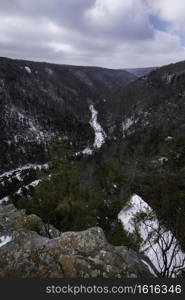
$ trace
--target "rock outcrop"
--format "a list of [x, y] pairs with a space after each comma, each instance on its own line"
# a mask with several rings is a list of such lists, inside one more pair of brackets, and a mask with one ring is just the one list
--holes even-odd
[[32, 215], [26, 215], [24, 210], [17, 210], [12, 203], [8, 205], [0, 205], [0, 278], [10, 277], [11, 278], [31, 278], [35, 277], [48, 278], [70, 278], [113, 277], [119, 278], [130, 277], [152, 277], [147, 267], [138, 256], [136, 253], [123, 246], [115, 247], [109, 244], [106, 239], [102, 229], [98, 227], [91, 228], [80, 232], [67, 232], [61, 233], [50, 225], [46, 226], [39, 217]]

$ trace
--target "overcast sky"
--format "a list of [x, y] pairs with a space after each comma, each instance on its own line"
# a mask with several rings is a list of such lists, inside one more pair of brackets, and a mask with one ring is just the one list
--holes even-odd
[[185, 59], [185, 0], [34, 0], [0, 0], [0, 56], [58, 63], [64, 64], [87, 65], [94, 65], [112, 68], [122, 68], [135, 67], [158, 66]]

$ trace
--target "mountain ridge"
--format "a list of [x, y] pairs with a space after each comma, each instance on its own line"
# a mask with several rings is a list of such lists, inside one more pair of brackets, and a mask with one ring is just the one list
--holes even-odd
[[[171, 245], [183, 252], [185, 248], [185, 235], [183, 230], [185, 206], [184, 202], [185, 186], [184, 159], [185, 139], [184, 135], [185, 123], [185, 61], [175, 64], [171, 64], [152, 71], [148, 75], [135, 79], [123, 78], [123, 73], [116, 73], [118, 78], [115, 86], [115, 72], [100, 71], [88, 75], [89, 69], [84, 72], [80, 69], [53, 67], [54, 68], [37, 65], [4, 63], [0, 63], [0, 93], [2, 109], [0, 119], [2, 125], [1, 140], [4, 148], [1, 152], [1, 160], [4, 164], [2, 171], [14, 165], [16, 170], [4, 174], [1, 178], [1, 186], [2, 203], [6, 205], [11, 201], [19, 208], [26, 208], [27, 212], [36, 214], [60, 230], [76, 231], [98, 226], [104, 230], [108, 241], [116, 245], [123, 244], [137, 251], [141, 251], [144, 234], [139, 237], [139, 230], [143, 229], [140, 224], [141, 218], [146, 218], [146, 210], [142, 211], [136, 209], [139, 202], [144, 207], [148, 207], [150, 212], [154, 211], [154, 219], [152, 224], [150, 214], [145, 221], [154, 225], [159, 224], [158, 236], [165, 230], [165, 235], [172, 241]], [[130, 232], [122, 227], [118, 221], [118, 216], [121, 210], [129, 203], [133, 205], [131, 212], [136, 210], [136, 214], [132, 216], [137, 226]], [[177, 272], [164, 264], [164, 268], [159, 266], [159, 277], [177, 276]], [[50, 159], [52, 160], [42, 172], [38, 173], [35, 169]], [[171, 247], [163, 251], [167, 255], [161, 258], [171, 261]], [[53, 153], [47, 153], [48, 146], [57, 141], [60, 143], [53, 145]], [[16, 169], [16, 164], [26, 167]], [[11, 137], [16, 140], [13, 148]], [[28, 170], [28, 161], [32, 167]], [[157, 228], [153, 228], [155, 237]], [[124, 214], [130, 213], [126, 208]]]
[[[54, 139], [63, 138], [68, 135], [70, 139], [79, 144], [77, 149], [84, 148], [93, 141], [93, 132], [89, 123], [91, 113], [89, 109], [90, 104], [95, 104], [102, 101], [107, 97], [110, 97], [110, 90], [114, 90], [115, 80], [118, 86], [123, 86], [136, 78], [125, 71], [117, 71], [100, 68], [87, 67], [65, 66], [16, 60], [4, 59], [0, 59], [0, 87], [1, 109], [0, 121], [2, 146], [1, 151], [3, 158], [0, 162], [0, 169], [10, 168], [18, 167], [19, 158], [22, 157], [22, 164], [36, 162], [32, 159], [38, 155], [39, 162], [43, 163], [47, 158], [47, 143]], [[14, 140], [11, 139], [14, 135]]]

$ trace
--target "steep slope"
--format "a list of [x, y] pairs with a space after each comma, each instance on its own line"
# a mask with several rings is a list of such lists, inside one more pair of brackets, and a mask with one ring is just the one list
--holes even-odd
[[185, 86], [185, 62], [180, 62], [180, 63], [168, 65], [151, 72], [150, 74], [139, 79], [128, 85], [125, 89], [117, 91], [112, 98], [112, 101], [109, 102], [107, 110], [112, 112], [114, 109], [114, 114], [111, 115], [110, 124], [114, 125], [117, 121], [118, 126], [115, 131], [120, 132], [118, 133], [124, 135], [124, 131], [128, 133], [137, 130], [137, 134], [143, 130], [147, 131], [158, 132], [160, 136], [166, 137], [170, 135], [183, 133], [184, 128], [185, 92], [184, 94]]
[[180, 242], [184, 250], [185, 248], [185, 237], [183, 229], [185, 208], [184, 196], [185, 194], [185, 171], [184, 167], [185, 161], [185, 117], [185, 61], [180, 63], [168, 65], [158, 69], [132, 83], [121, 93], [118, 93], [114, 99], [117, 107], [116, 114], [116, 119], [118, 124], [114, 131], [118, 146], [116, 151], [123, 160], [125, 159], [129, 162], [127, 167], [133, 175], [131, 184], [133, 193], [137, 193], [154, 209], [160, 219], [165, 223], [167, 228], [173, 232]]
[[120, 86], [124, 86], [136, 78], [132, 75], [125, 71], [119, 71], [93, 67], [83, 67], [51, 64], [26, 61], [12, 60], [4, 58], [0, 58], [0, 127], [1, 131], [0, 166], [0, 170], [5, 170], [24, 165], [25, 163], [47, 162], [47, 154], [48, 144], [55, 139], [67, 139], [74, 144], [76, 150], [81, 150], [89, 145], [93, 145], [94, 137], [93, 129], [89, 123], [91, 116], [90, 105], [103, 102], [105, 97], [109, 97], [113, 90]]

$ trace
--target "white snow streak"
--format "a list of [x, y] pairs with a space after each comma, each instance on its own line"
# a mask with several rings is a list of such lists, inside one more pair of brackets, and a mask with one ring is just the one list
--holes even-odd
[[91, 155], [92, 155], [93, 152], [92, 149], [91, 149], [89, 147], [85, 148], [82, 152], [82, 154]]
[[13, 175], [13, 173], [16, 173], [16, 176], [18, 176], [17, 172], [18, 173], [19, 171], [19, 173], [24, 170], [33, 169], [31, 168], [36, 169], [42, 170], [40, 169], [45, 169], [49, 168], [49, 167], [48, 163], [40, 165], [36, 164], [28, 164], [19, 168], [11, 170], [7, 172], [0, 174], [0, 178], [5, 177], [5, 176], [8, 177]]
[[1, 247], [8, 243], [12, 240], [12, 237], [10, 236], [1, 236], [0, 239], [0, 247]]
[[20, 188], [19, 188], [17, 192], [15, 192], [15, 194], [20, 195], [22, 194], [22, 189], [24, 188], [28, 190], [30, 187], [35, 187], [42, 181], [40, 180], [36, 180], [27, 185]]
[[8, 196], [3, 198], [0, 200], [0, 205], [9, 201], [9, 197]]
[[26, 66], [25, 65], [25, 69], [30, 75], [31, 71], [30, 67]]
[[106, 135], [105, 131], [103, 129], [99, 123], [98, 124], [97, 117], [98, 113], [95, 109], [93, 105], [90, 105], [89, 108], [91, 112], [92, 116], [90, 122], [89, 122], [91, 126], [94, 130], [95, 134], [95, 138], [93, 146], [95, 147], [93, 148], [101, 148], [101, 147], [105, 141]]
[[136, 122], [134, 120], [130, 118], [126, 118], [122, 123], [123, 136], [124, 134], [125, 136], [125, 131], [126, 131]]

